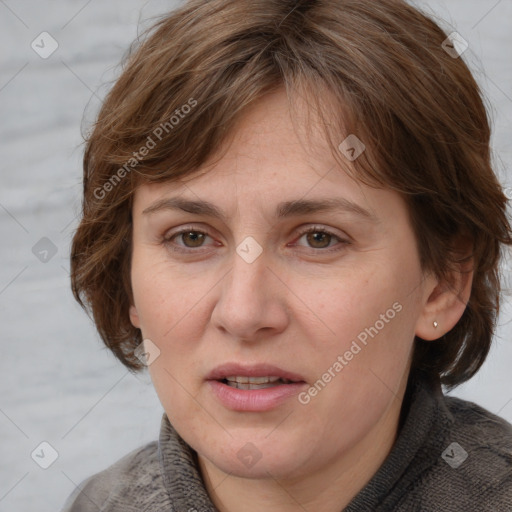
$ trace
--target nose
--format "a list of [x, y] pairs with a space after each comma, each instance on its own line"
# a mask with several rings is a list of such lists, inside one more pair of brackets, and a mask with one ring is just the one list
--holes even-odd
[[212, 312], [211, 321], [214, 326], [225, 334], [229, 334], [233, 339], [241, 341], [257, 341], [265, 337], [282, 332], [288, 324], [289, 320], [285, 300], [287, 289], [283, 281], [269, 265], [269, 259], [263, 250], [261, 255], [251, 262], [234, 252], [232, 268], [220, 282], [218, 299]]

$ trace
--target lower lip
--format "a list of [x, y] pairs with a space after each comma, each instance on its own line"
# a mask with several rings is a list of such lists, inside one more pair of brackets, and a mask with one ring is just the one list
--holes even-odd
[[282, 384], [268, 388], [248, 390], [244, 390], [235, 388], [216, 380], [210, 380], [208, 383], [216, 396], [225, 407], [235, 411], [258, 412], [267, 411], [273, 409], [282, 404], [288, 399], [297, 395], [307, 385], [305, 382], [286, 384]]

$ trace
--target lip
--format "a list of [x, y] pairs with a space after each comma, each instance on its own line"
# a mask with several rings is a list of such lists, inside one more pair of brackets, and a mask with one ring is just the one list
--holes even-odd
[[223, 379], [229, 376], [239, 376], [256, 377], [275, 376], [286, 379], [299, 382], [305, 382], [305, 379], [301, 375], [284, 370], [276, 366], [267, 364], [243, 365], [236, 363], [227, 363], [219, 366], [212, 370], [206, 377], [207, 380], [216, 380]]
[[[295, 373], [284, 370], [276, 366], [267, 364], [243, 365], [236, 363], [227, 363], [217, 367], [208, 374], [206, 379], [212, 392], [224, 407], [234, 411], [257, 412], [262, 412], [274, 409], [299, 393], [307, 384], [303, 377]], [[230, 387], [220, 381], [229, 376], [240, 376], [255, 377], [274, 376], [296, 382], [269, 387], [263, 389], [245, 390]]]

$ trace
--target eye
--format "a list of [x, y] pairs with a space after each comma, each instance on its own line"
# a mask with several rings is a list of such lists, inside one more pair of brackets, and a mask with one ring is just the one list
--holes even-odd
[[[338, 251], [344, 248], [344, 246], [350, 243], [346, 240], [341, 239], [339, 236], [324, 228], [314, 226], [301, 232], [298, 240], [305, 238], [310, 248], [320, 250], [323, 252], [329, 252]], [[333, 249], [331, 244], [334, 240], [339, 242], [339, 248], [335, 244]]]
[[[298, 240], [305, 238], [306, 242], [315, 253], [328, 253], [342, 250], [345, 246], [350, 244], [349, 240], [344, 240], [334, 233], [324, 228], [314, 226], [300, 232]], [[186, 227], [181, 230], [164, 237], [162, 243], [167, 247], [176, 252], [188, 253], [197, 252], [193, 250], [205, 247], [205, 239], [211, 238], [207, 232], [191, 227]], [[177, 243], [178, 239], [182, 243]]]
[[[164, 237], [163, 242], [166, 246], [177, 252], [189, 252], [195, 248], [202, 247], [206, 238], [209, 237], [208, 233], [189, 227]], [[182, 244], [176, 244], [175, 239], [181, 240]]]

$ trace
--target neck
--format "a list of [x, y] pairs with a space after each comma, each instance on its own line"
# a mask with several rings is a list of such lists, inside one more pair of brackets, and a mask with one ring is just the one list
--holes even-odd
[[398, 429], [401, 406], [405, 390], [403, 385], [397, 396], [381, 419], [358, 444], [353, 446], [349, 451], [335, 457], [330, 462], [300, 478], [279, 480], [273, 478], [263, 479], [248, 479], [225, 473], [202, 456], [198, 457], [199, 466], [209, 495], [219, 512], [255, 512], [263, 509], [269, 512], [297, 512], [297, 510], [315, 510], [315, 512], [337, 512], [346, 507], [377, 471], [388, 455], [395, 441]]

